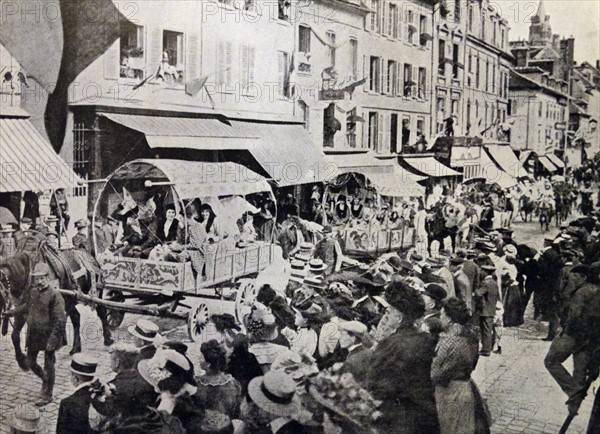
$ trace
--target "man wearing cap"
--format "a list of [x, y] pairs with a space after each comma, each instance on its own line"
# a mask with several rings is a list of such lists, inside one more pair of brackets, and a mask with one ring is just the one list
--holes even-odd
[[489, 356], [493, 348], [494, 326], [494, 319], [496, 315], [496, 306], [499, 299], [499, 293], [495, 267], [491, 265], [483, 265], [481, 269], [485, 276], [479, 287], [476, 289], [475, 294], [477, 298], [477, 302], [481, 337], [481, 346], [480, 355], [485, 356]]
[[87, 251], [91, 254], [91, 246], [90, 241], [88, 235], [88, 223], [85, 219], [81, 219], [77, 221], [76, 220], [75, 225], [77, 231], [76, 235], [72, 237], [72, 243], [74, 248], [78, 249], [82, 249]]
[[70, 367], [71, 375], [71, 383], [77, 388], [69, 397], [62, 399], [59, 407], [56, 430], [56, 434], [86, 434], [95, 432], [92, 428], [89, 414], [92, 400], [90, 387], [95, 376], [97, 366], [96, 357], [90, 354], [78, 353], [73, 356]]
[[[584, 387], [591, 357], [593, 352], [600, 343], [600, 263], [595, 263], [588, 267], [582, 263], [572, 268], [569, 278], [574, 289], [567, 308], [566, 319], [562, 332], [555, 337], [544, 360], [546, 368], [569, 398], [567, 402], [570, 413], [576, 412], [585, 395]], [[561, 365], [572, 355], [573, 357], [573, 373], [572, 375]]]
[[338, 324], [340, 332], [340, 346], [348, 351], [348, 356], [342, 367], [342, 372], [348, 372], [352, 374], [354, 378], [359, 384], [363, 384], [366, 379], [368, 371], [370, 357], [372, 352], [363, 345], [363, 340], [367, 334], [368, 330], [366, 325], [358, 321], [343, 321]]
[[[66, 317], [64, 300], [59, 291], [50, 285], [50, 267], [44, 263], [38, 263], [31, 274], [32, 280], [32, 286], [28, 293], [22, 298], [23, 303], [16, 307], [14, 313], [21, 313], [26, 315], [27, 331], [27, 338], [26, 342], [27, 350], [27, 365], [35, 375], [41, 378], [43, 383], [40, 398], [36, 405], [43, 406], [51, 402], [55, 378], [55, 352], [66, 345]], [[39, 351], [44, 351], [44, 369], [36, 363]]]

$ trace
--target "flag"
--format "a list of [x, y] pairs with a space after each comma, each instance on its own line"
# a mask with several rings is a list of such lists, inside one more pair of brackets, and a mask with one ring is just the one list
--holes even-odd
[[32, 10], [31, 0], [15, 0], [2, 2], [2, 24], [0, 28], [0, 41], [28, 74], [33, 77], [50, 93], [45, 112], [45, 120], [46, 132], [55, 150], [60, 151], [66, 130], [68, 91], [69, 86], [81, 72], [106, 51], [120, 37], [120, 24], [128, 21], [111, 0], [99, 0], [92, 2], [85, 0], [41, 0], [34, 6], [57, 19], [36, 19], [25, 12]]
[[204, 75], [204, 76], [191, 80], [185, 83], [185, 93], [190, 96], [196, 96], [205, 85], [209, 76], [210, 75]]

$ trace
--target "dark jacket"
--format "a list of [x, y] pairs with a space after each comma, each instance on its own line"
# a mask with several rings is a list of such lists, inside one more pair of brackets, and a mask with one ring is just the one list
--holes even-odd
[[96, 433], [90, 426], [89, 415], [89, 410], [91, 403], [91, 398], [89, 386], [85, 386], [74, 393], [70, 396], [61, 400], [59, 408], [56, 430], [56, 434], [83, 434]]
[[179, 220], [175, 218], [172, 223], [168, 230], [168, 234], [165, 235], [164, 231], [164, 227], [167, 220], [160, 220], [157, 227], [157, 233], [158, 239], [162, 242], [170, 242], [178, 240]]
[[496, 306], [499, 298], [498, 283], [493, 277], [487, 276], [481, 283], [479, 287], [476, 291], [477, 301], [477, 309], [479, 316], [488, 317], [495, 317], [496, 313]]
[[357, 383], [364, 387], [367, 378], [367, 374], [369, 369], [370, 361], [373, 351], [361, 345], [349, 351], [348, 356], [342, 367], [342, 372], [347, 372], [352, 374]]
[[383, 414], [382, 422], [378, 427], [380, 433], [409, 434], [436, 434], [440, 432], [435, 399], [435, 391], [431, 378], [431, 367], [435, 352], [435, 345], [434, 338], [427, 333], [413, 327], [401, 326], [396, 332], [379, 343], [372, 356], [365, 386], [371, 392], [375, 399], [382, 400], [383, 404], [380, 408]]
[[110, 417], [115, 417], [123, 413], [129, 416], [142, 415], [148, 412], [148, 407], [154, 407], [158, 396], [153, 386], [143, 379], [137, 370], [129, 370], [127, 371], [119, 372], [109, 384], [112, 390], [110, 395], [106, 397], [104, 401], [96, 400], [93, 401], [94, 408], [102, 415]]
[[40, 290], [35, 287], [30, 289], [26, 297], [23, 298], [24, 303], [15, 310], [20, 313], [27, 312], [26, 321], [28, 326], [27, 337], [27, 346], [30, 351], [55, 351], [66, 345], [66, 316], [64, 299], [60, 293], [50, 285], [46, 289]]
[[249, 383], [252, 379], [263, 375], [263, 371], [254, 354], [250, 353], [247, 349], [241, 348], [235, 348], [227, 366], [226, 372], [232, 375], [239, 383], [242, 389], [242, 395], [247, 397], [247, 391]]

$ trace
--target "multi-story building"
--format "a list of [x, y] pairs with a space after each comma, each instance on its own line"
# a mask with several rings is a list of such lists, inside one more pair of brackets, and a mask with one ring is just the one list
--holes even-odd
[[437, 46], [434, 58], [437, 72], [435, 99], [432, 114], [435, 124], [434, 134], [442, 134], [444, 127], [444, 120], [450, 117], [454, 118], [454, 135], [470, 137], [479, 136], [493, 140], [498, 138], [499, 125], [505, 122], [508, 105], [508, 78], [513, 59], [508, 49], [508, 23], [494, 8], [490, 1], [451, 0], [444, 3], [437, 14], [436, 33]]

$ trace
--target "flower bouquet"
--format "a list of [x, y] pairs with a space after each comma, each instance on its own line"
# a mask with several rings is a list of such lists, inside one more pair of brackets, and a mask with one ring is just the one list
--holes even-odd
[[350, 373], [340, 373], [342, 364], [338, 363], [331, 368], [320, 373], [315, 377], [311, 379], [308, 388], [310, 394], [327, 412], [335, 423], [341, 427], [345, 433], [372, 434], [377, 432], [372, 425], [380, 419], [382, 414], [378, 409], [381, 402], [374, 399], [370, 393], [361, 387]]

